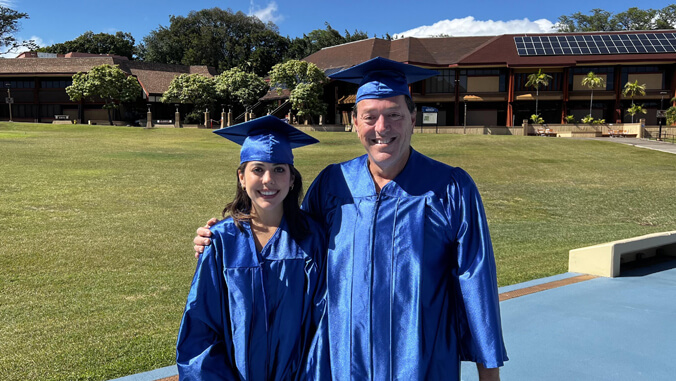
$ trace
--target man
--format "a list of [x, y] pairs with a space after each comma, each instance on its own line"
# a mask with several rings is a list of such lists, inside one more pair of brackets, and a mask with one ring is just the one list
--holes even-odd
[[[331, 377], [338, 380], [460, 380], [460, 360], [477, 362], [480, 380], [499, 380], [498, 368], [507, 360], [501, 329], [494, 258], [484, 211], [478, 191], [470, 176], [464, 171], [433, 160], [410, 148], [416, 112], [407, 84], [432, 76], [436, 72], [380, 58], [376, 58], [335, 74], [330, 77], [359, 84], [352, 123], [367, 154], [347, 162], [331, 165], [321, 172], [310, 187], [303, 205], [304, 209], [325, 225], [328, 235], [327, 273], [328, 331]], [[195, 238], [196, 249], [199, 253], [208, 241], [199, 236]], [[202, 228], [197, 234], [209, 236]]]

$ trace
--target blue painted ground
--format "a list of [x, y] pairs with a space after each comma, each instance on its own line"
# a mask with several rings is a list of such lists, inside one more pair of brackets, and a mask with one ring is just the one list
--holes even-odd
[[[509, 360], [501, 370], [501, 381], [517, 380], [521, 381], [534, 380], [561, 381], [582, 380], [607, 381], [676, 380], [676, 260], [625, 272], [619, 278], [598, 278], [508, 300], [501, 302], [502, 320]], [[463, 381], [478, 380], [474, 364], [463, 364]]]
[[[502, 321], [509, 360], [501, 370], [501, 381], [587, 381], [641, 381], [676, 380], [676, 259], [646, 267], [622, 271], [622, 276], [617, 278], [597, 278], [511, 299], [501, 302]], [[121, 378], [119, 381], [151, 381], [178, 374], [174, 365], [162, 369]], [[501, 288], [502, 293], [579, 275], [569, 273]], [[474, 381], [478, 379], [474, 363], [463, 363], [462, 381]]]

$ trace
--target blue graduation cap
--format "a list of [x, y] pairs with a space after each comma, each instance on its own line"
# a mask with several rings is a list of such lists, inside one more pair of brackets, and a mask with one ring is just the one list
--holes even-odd
[[271, 163], [293, 164], [293, 156], [292, 149], [320, 142], [319, 141], [276, 117], [269, 115], [230, 127], [219, 129], [213, 132], [242, 146], [240, 153], [240, 164], [250, 161], [259, 161]]
[[379, 99], [393, 97], [399, 95], [404, 95], [411, 98], [408, 86], [410, 84], [439, 74], [438, 72], [411, 65], [401, 63], [380, 57], [377, 57], [342, 71], [329, 75], [330, 78], [358, 84], [360, 85], [357, 94], [356, 103], [364, 99]]

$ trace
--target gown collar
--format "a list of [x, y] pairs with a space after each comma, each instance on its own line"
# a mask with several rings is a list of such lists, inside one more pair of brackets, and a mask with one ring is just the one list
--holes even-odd
[[270, 248], [278, 238], [281, 233], [281, 230], [286, 229], [286, 221], [283, 215], [280, 223], [276, 230], [265, 245], [262, 248], [260, 252], [258, 252], [255, 242], [254, 235], [251, 225], [250, 221], [243, 221], [243, 225], [247, 231], [249, 236], [248, 242], [249, 241], [251, 252], [256, 253], [256, 265], [260, 266], [260, 264], [269, 254]]
[[[352, 162], [358, 167], [354, 168], [347, 166], [343, 168], [344, 175], [348, 182], [352, 195], [356, 197], [378, 197], [374, 180], [368, 168], [368, 155], [363, 155]], [[401, 187], [406, 187], [407, 184], [420, 178], [420, 176], [425, 176], [424, 173], [418, 173], [421, 169], [418, 164], [422, 155], [412, 148], [409, 157], [405, 166], [399, 174], [392, 180], [382, 187], [380, 194], [382, 196], [405, 196], [410, 195]]]

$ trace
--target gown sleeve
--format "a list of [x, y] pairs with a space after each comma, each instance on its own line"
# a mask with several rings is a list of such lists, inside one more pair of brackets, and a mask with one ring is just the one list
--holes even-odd
[[323, 184], [324, 180], [327, 176], [326, 174], [332, 166], [329, 166], [318, 175], [309, 187], [301, 207], [306, 213], [316, 221], [321, 224], [325, 231], [327, 227], [323, 208], [324, 204], [324, 200], [323, 196], [325, 191]]
[[228, 380], [237, 379], [235, 368], [232, 364], [231, 360], [233, 356], [232, 340], [224, 336], [228, 334], [224, 329], [226, 321], [227, 292], [224, 290], [225, 284], [222, 273], [223, 269], [217, 253], [219, 246], [218, 238], [214, 237], [213, 244], [207, 247], [199, 259], [191, 286], [180, 328], [177, 342], [176, 357], [180, 380]]
[[320, 380], [331, 379], [329, 356], [328, 320], [327, 311], [327, 293], [326, 274], [327, 270], [325, 234], [323, 234], [323, 229], [317, 227], [316, 235], [322, 237], [316, 247], [314, 258], [318, 268], [316, 280], [316, 286], [312, 300], [311, 310], [309, 315], [310, 321], [305, 323], [309, 325], [309, 332], [311, 335], [307, 348], [304, 363], [306, 367], [300, 371], [299, 380]]
[[489, 369], [502, 366], [504, 361], [508, 360], [502, 334], [494, 255], [483, 205], [477, 187], [469, 175], [462, 170], [457, 169], [456, 188], [457, 193], [449, 189], [450, 198], [455, 198], [455, 202], [451, 201], [449, 205], [456, 205], [456, 210], [449, 210], [451, 225], [457, 227], [456, 235], [458, 263], [457, 274], [453, 274], [457, 283], [455, 299], [458, 313], [458, 326], [460, 342], [460, 360], [480, 363]]

